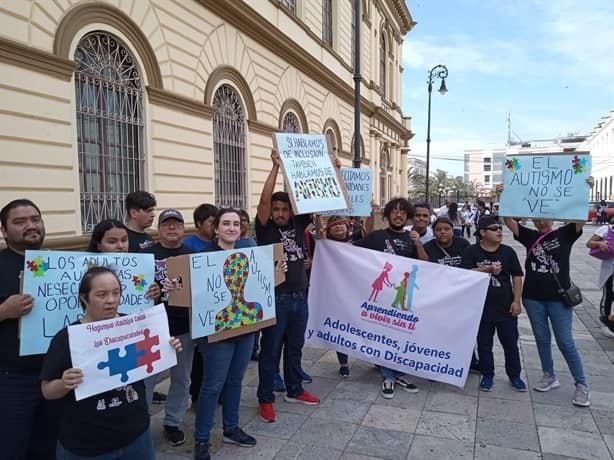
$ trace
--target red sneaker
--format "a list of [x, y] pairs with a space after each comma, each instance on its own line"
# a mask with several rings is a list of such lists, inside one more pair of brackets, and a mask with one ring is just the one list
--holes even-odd
[[301, 403], [309, 405], [316, 405], [320, 403], [320, 399], [312, 394], [305, 390], [304, 390], [302, 394], [292, 397], [291, 397], [286, 394], [284, 397], [285, 401], [292, 403]]
[[262, 421], [266, 423], [271, 423], [276, 421], [276, 415], [274, 407], [272, 403], [259, 403], [259, 416]]

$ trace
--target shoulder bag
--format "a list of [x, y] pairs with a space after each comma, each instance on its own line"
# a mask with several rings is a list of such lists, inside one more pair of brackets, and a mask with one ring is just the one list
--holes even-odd
[[589, 255], [602, 260], [608, 260], [614, 258], [614, 226], [609, 226], [607, 234], [604, 236], [603, 240], [607, 242], [609, 250], [603, 251], [598, 247], [590, 249]]

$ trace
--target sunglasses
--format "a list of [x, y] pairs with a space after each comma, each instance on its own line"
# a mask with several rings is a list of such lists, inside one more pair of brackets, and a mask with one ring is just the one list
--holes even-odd
[[502, 230], [502, 225], [492, 225], [494, 226], [489, 226], [485, 228], [485, 230], [489, 230], [494, 232]]

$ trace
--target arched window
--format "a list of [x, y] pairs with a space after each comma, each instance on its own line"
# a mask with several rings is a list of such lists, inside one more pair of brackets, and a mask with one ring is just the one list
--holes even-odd
[[384, 206], [388, 199], [388, 171], [389, 165], [387, 148], [383, 147], [380, 153], [380, 206]]
[[332, 128], [328, 128], [327, 130], [326, 128], [325, 134], [330, 143], [332, 150], [335, 155], [338, 153], [338, 146], [336, 137], [334, 132]]
[[242, 102], [236, 91], [229, 84], [223, 84], [216, 91], [213, 98], [213, 128], [215, 175], [215, 189], [216, 203], [221, 206], [230, 206], [245, 209], [247, 206], [245, 142], [245, 116]]
[[385, 98], [386, 95], [386, 69], [387, 51], [385, 35], [383, 29], [381, 33], [380, 44], [380, 88], [382, 93]]
[[284, 116], [282, 124], [282, 131], [288, 133], [301, 133], [301, 129], [299, 121], [296, 115], [292, 112], [287, 112]]
[[97, 31], [85, 35], [80, 41], [75, 52], [75, 75], [77, 142], [79, 164], [81, 221], [83, 232], [90, 232], [97, 223], [106, 218], [124, 219], [123, 197], [128, 193], [143, 188], [144, 141], [143, 84], [134, 59], [125, 45], [114, 36], [105, 32]]

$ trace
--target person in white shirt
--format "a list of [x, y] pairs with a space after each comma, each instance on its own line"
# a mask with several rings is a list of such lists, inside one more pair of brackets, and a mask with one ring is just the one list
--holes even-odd
[[604, 225], [596, 229], [591, 239], [587, 243], [587, 247], [591, 249], [598, 248], [606, 254], [610, 254], [613, 256], [608, 258], [607, 255], [601, 260], [601, 264], [599, 280], [598, 284], [603, 290], [602, 298], [600, 304], [600, 320], [604, 325], [601, 330], [602, 334], [608, 337], [614, 338], [614, 316], [612, 313], [612, 305], [614, 301], [614, 288], [613, 284], [614, 270], [614, 247], [612, 247], [612, 241], [611, 232], [614, 232], [614, 225]]
[[429, 203], [416, 203], [414, 206], [414, 212], [413, 225], [404, 226], [404, 230], [410, 232], [416, 232], [421, 244], [423, 245], [434, 238], [433, 232], [430, 226], [431, 209]]

